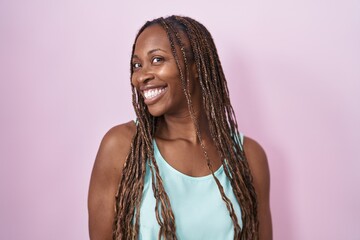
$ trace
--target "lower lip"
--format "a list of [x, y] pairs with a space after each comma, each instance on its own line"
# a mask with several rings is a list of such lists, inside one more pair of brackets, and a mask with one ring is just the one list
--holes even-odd
[[156, 103], [167, 91], [167, 87], [165, 87], [163, 91], [159, 94], [156, 96], [155, 97], [146, 99], [144, 96], [144, 103], [147, 105], [151, 105]]

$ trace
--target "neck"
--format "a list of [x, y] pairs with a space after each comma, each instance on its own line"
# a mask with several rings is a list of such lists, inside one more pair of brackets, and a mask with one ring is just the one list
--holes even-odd
[[160, 138], [172, 140], [180, 139], [185, 140], [191, 142], [195, 144], [200, 144], [197, 134], [197, 130], [200, 131], [202, 139], [210, 138], [210, 132], [207, 119], [205, 113], [199, 112], [200, 113], [195, 113], [195, 117], [198, 125], [198, 129], [195, 127], [193, 119], [191, 117], [190, 113], [185, 116], [175, 116], [165, 115], [159, 119], [158, 125], [156, 133], [156, 136]]

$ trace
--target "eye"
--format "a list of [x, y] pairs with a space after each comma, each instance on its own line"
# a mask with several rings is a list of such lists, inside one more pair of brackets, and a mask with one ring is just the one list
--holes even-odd
[[132, 64], [132, 68], [135, 69], [137, 69], [141, 67], [141, 64], [137, 62], [136, 62]]
[[155, 57], [152, 59], [152, 63], [159, 63], [163, 61], [164, 59], [161, 57]]

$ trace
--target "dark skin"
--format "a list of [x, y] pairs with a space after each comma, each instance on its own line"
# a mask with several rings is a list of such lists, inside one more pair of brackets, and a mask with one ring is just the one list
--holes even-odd
[[[151, 114], [161, 118], [155, 136], [157, 144], [162, 155], [171, 166], [184, 174], [195, 177], [205, 176], [210, 174], [199, 139], [196, 134], [196, 129], [190, 116], [186, 100], [181, 88], [179, 72], [174, 58], [172, 55], [170, 45], [165, 31], [159, 25], [153, 25], [143, 31], [136, 42], [133, 60], [133, 67], [132, 84], [146, 97], [145, 92], [150, 90], [163, 89], [159, 95], [145, 100]], [[97, 240], [112, 239], [112, 227], [114, 216], [115, 196], [122, 172], [122, 168], [130, 148], [131, 140], [136, 130], [136, 124], [132, 121], [113, 128], [105, 135], [101, 143], [95, 162], [91, 178], [88, 202], [90, 239]], [[244, 141], [244, 149], [253, 177], [253, 183], [257, 194], [260, 238], [262, 240], [272, 240], [272, 227], [269, 203], [269, 192], [270, 182], [269, 169], [265, 152], [257, 142], [245, 136]], [[192, 84], [190, 88], [195, 114], [198, 120], [203, 143], [204, 144], [214, 171], [221, 167], [221, 159], [211, 138], [205, 113], [203, 112], [200, 88], [198, 84], [194, 66], [191, 66], [189, 79]], [[189, 43], [185, 39], [185, 45]]]

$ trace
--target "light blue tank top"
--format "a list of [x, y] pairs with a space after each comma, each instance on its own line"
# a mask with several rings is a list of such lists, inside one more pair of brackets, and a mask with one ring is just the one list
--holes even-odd
[[[155, 158], [159, 168], [160, 174], [163, 180], [164, 187], [169, 197], [175, 218], [176, 228], [176, 235], [179, 240], [220, 240], [218, 239], [227, 240], [234, 239], [234, 227], [228, 210], [222, 198], [216, 183], [212, 175], [200, 177], [192, 177], [179, 172], [166, 162], [159, 150], [155, 140], [153, 140]], [[156, 201], [153, 194], [152, 185], [152, 181], [150, 168], [147, 164], [143, 194], [140, 213], [140, 224], [139, 239], [148, 240], [154, 240], [158, 239], [159, 229], [160, 228], [156, 219], [155, 210], [155, 205]], [[232, 190], [231, 184], [226, 175], [222, 165], [214, 174], [219, 180], [224, 189], [225, 194], [232, 202], [240, 227], [242, 227], [241, 214], [240, 207]], [[243, 136], [241, 133], [240, 138], [241, 144], [243, 141]]]

